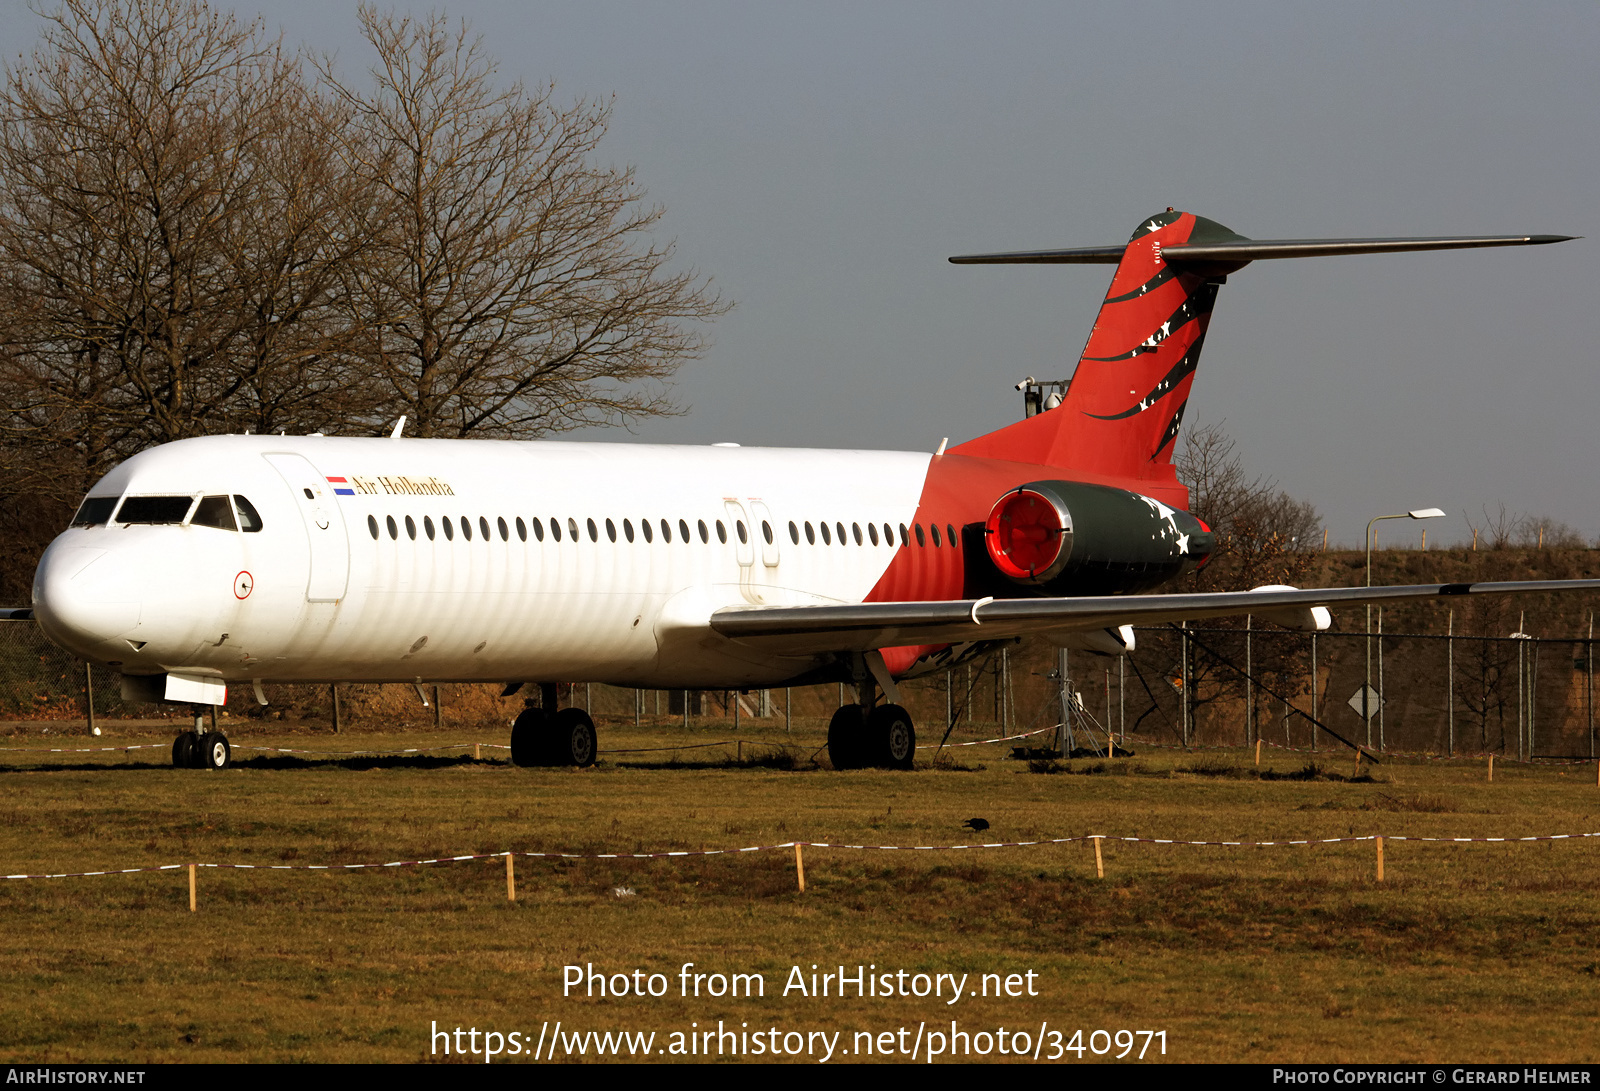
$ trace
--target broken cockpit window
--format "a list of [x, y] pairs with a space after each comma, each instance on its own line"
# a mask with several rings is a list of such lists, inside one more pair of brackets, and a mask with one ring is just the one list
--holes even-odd
[[117, 513], [116, 521], [125, 524], [181, 524], [195, 500], [192, 496], [165, 496], [129, 496]]
[[71, 522], [71, 526], [86, 526], [103, 525], [108, 523], [119, 499], [116, 495], [107, 497], [86, 497]]

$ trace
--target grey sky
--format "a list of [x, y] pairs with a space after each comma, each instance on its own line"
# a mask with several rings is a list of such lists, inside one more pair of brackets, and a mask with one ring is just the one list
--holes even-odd
[[[1453, 516], [1432, 525], [1430, 541], [1468, 537], [1461, 513], [1501, 503], [1600, 534], [1593, 473], [1596, 280], [1600, 7], [1594, 4], [1014, 4], [478, 3], [448, 5], [483, 35], [508, 78], [556, 82], [558, 97], [616, 97], [607, 155], [635, 166], [684, 262], [705, 271], [738, 307], [716, 325], [712, 353], [683, 370], [676, 392], [688, 416], [640, 423], [633, 435], [649, 441], [923, 449], [980, 434], [1021, 415], [1012, 384], [1023, 376], [1064, 377], [1080, 350], [1111, 271], [1105, 267], [953, 267], [943, 259], [958, 252], [1120, 243], [1146, 214], [1173, 204], [1255, 237], [1550, 233], [1591, 236], [1552, 248], [1257, 263], [1231, 278], [1219, 301], [1191, 400], [1189, 422], [1226, 420], [1248, 465], [1322, 510], [1336, 539], [1356, 543], [1369, 516], [1436, 504]], [[339, 52], [347, 72], [366, 65], [352, 4], [296, 1], [237, 7], [262, 14], [292, 41]], [[8, 57], [32, 46], [38, 20], [10, 17], [0, 31]], [[1380, 542], [1415, 536], [1416, 525], [1388, 523]], [[584, 438], [630, 438], [615, 429]]]

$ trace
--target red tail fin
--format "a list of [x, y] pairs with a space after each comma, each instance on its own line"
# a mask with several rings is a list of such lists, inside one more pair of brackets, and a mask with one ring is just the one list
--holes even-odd
[[951, 452], [1059, 467], [1084, 478], [1147, 483], [1142, 491], [1181, 489], [1171, 465], [1172, 454], [1224, 266], [1168, 265], [1161, 256], [1164, 246], [1243, 239], [1217, 223], [1186, 213], [1169, 211], [1142, 222], [1127, 245], [1061, 406], [953, 448]]

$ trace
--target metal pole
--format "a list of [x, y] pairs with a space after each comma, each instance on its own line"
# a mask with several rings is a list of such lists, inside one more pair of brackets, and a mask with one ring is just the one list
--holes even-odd
[[740, 696], [737, 690], [729, 691], [732, 708], [732, 730], [738, 731], [740, 720]]
[[1069, 753], [1067, 742], [1070, 732], [1068, 727], [1069, 711], [1068, 652], [1064, 646], [1058, 649], [1058, 662], [1057, 666], [1059, 715], [1060, 719], [1057, 732], [1056, 751], [1065, 758]]
[[1384, 668], [1382, 634], [1383, 630], [1383, 609], [1379, 606], [1378, 613], [1378, 627], [1377, 631], [1378, 641], [1378, 721], [1379, 729], [1378, 744], [1380, 752], [1385, 749], [1384, 688]]
[[643, 692], [640, 688], [635, 688], [635, 696], [634, 719], [636, 727], [640, 725], [642, 716]]
[[947, 734], [953, 727], [953, 695], [952, 691], [953, 681], [953, 671], [950, 667], [946, 669], [946, 718]]
[[1181, 714], [1182, 735], [1185, 746], [1189, 745], [1191, 730], [1189, 696], [1189, 659], [1188, 630], [1186, 622], [1180, 628], [1181, 665], [1180, 672]]
[[1454, 726], [1453, 669], [1453, 609], [1448, 613], [1447, 644], [1447, 703], [1448, 731], [1447, 754], [1453, 757], [1454, 749]]
[[1540, 648], [1539, 644], [1536, 640], [1532, 642], [1532, 656], [1530, 666], [1528, 696], [1528, 760], [1532, 760], [1535, 743], [1537, 700], [1537, 676]]
[[1590, 755], [1591, 759], [1596, 756], [1596, 743], [1594, 725], [1593, 684], [1593, 638], [1594, 614], [1591, 610], [1586, 647], [1587, 667], [1586, 690], [1586, 702]]
[[340, 733], [341, 729], [341, 722], [337, 682], [330, 685], [332, 709], [332, 725], [334, 734]]
[[1253, 616], [1246, 614], [1246, 693], [1245, 742], [1248, 747], [1260, 735], [1258, 730], [1252, 735], [1255, 724], [1254, 690], [1252, 652], [1253, 648]]
[[1008, 647], [1002, 647], [1001, 652], [1001, 658], [998, 700], [1000, 713], [999, 717], [1002, 735], [1007, 734], [1009, 730], [1010, 713], [1009, 702], [1010, 679]]
[[785, 686], [785, 724], [786, 732], [792, 732], [792, 720], [791, 689]]
[[687, 730], [690, 726], [690, 690], [683, 690], [683, 727]]
[[1125, 697], [1125, 675], [1127, 656], [1118, 656], [1119, 670], [1118, 697], [1119, 701], [1119, 732], [1122, 745], [1126, 749], [1126, 720]]
[[1311, 748], [1313, 752], [1317, 749], [1317, 735], [1318, 699], [1319, 679], [1317, 653], [1317, 633], [1313, 631], [1310, 638], [1311, 654], [1311, 696], [1310, 700], [1312, 725], [1311, 726]]
[[442, 728], [442, 706], [440, 698], [440, 687], [434, 684], [433, 689], [434, 715], [436, 728]]
[[95, 716], [93, 692], [92, 664], [86, 661], [85, 666], [86, 727], [89, 734], [94, 735], [98, 733], [95, 722]]

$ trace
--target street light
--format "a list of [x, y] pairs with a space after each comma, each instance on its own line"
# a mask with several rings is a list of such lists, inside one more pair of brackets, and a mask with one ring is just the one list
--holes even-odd
[[[1366, 586], [1371, 588], [1371, 561], [1375, 523], [1384, 520], [1404, 518], [1419, 520], [1445, 517], [1446, 513], [1439, 508], [1426, 508], [1393, 515], [1381, 515], [1369, 520], [1366, 529]], [[1371, 710], [1367, 705], [1371, 692], [1372, 638], [1372, 607], [1370, 601], [1366, 606], [1366, 676], [1363, 700], [1363, 710], [1366, 721], [1367, 747], [1372, 745]], [[1381, 710], [1382, 695], [1379, 693], [1379, 706]]]

